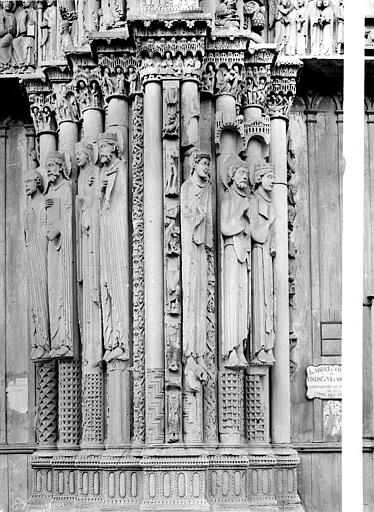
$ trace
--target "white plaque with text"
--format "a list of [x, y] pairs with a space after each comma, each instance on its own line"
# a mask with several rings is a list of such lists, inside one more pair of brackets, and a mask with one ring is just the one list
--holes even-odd
[[320, 365], [318, 366], [309, 366], [306, 368], [307, 374], [306, 382], [307, 390], [307, 398], [312, 399], [316, 398], [323, 399], [342, 399], [342, 378], [341, 365]]

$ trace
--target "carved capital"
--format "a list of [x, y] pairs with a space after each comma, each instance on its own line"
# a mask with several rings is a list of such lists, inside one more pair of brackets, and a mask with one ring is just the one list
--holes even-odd
[[43, 133], [56, 133], [57, 129], [56, 116], [55, 117], [56, 109], [55, 93], [49, 92], [48, 94], [38, 93], [31, 93], [29, 96], [31, 116], [34, 124], [36, 134], [39, 136]]
[[288, 58], [282, 56], [278, 58], [272, 71], [271, 81], [268, 88], [265, 105], [271, 116], [276, 117], [283, 116], [287, 117], [296, 94], [296, 80], [298, 71], [301, 67], [302, 63], [299, 59], [290, 57]]
[[95, 68], [93, 69], [81, 69], [77, 70], [74, 76], [73, 85], [81, 114], [83, 114], [85, 110], [94, 109], [102, 110], [103, 106], [103, 96], [101, 86], [101, 76], [99, 68]]
[[55, 103], [56, 107], [56, 117], [58, 124], [66, 121], [75, 122], [79, 122], [81, 118], [80, 110], [77, 95], [76, 89], [73, 83], [68, 84], [59, 84], [54, 86], [55, 95], [56, 101]]
[[132, 55], [112, 56], [105, 55], [99, 58], [99, 62], [101, 74], [101, 88], [105, 102], [109, 102], [112, 97], [120, 97], [124, 98], [128, 95], [134, 95], [140, 92], [139, 73], [140, 64], [139, 60]]

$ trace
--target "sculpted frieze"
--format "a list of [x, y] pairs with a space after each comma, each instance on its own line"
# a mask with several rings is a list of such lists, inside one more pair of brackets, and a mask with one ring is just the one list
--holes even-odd
[[57, 127], [56, 124], [55, 111], [56, 107], [55, 96], [51, 93], [46, 95], [42, 94], [30, 94], [29, 98], [30, 104], [30, 109], [35, 129], [37, 133], [48, 132], [55, 132]]
[[82, 71], [75, 74], [74, 80], [74, 84], [76, 91], [76, 97], [79, 103], [81, 113], [88, 109], [101, 109], [103, 106], [103, 97], [101, 89], [101, 76], [97, 68], [96, 70], [86, 72]]

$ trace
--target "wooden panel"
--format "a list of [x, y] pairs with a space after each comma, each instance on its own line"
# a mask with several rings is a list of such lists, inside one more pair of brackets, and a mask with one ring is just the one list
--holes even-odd
[[300, 464], [298, 470], [298, 491], [304, 507], [305, 512], [312, 512], [312, 454], [308, 453], [300, 453]]
[[312, 500], [311, 509], [305, 512], [341, 512], [341, 458], [340, 454], [332, 453], [312, 453]]
[[7, 511], [9, 502], [8, 501], [8, 455], [0, 455], [0, 512]]
[[28, 441], [28, 394], [27, 385], [29, 360], [28, 358], [27, 321], [27, 284], [23, 226], [23, 218], [25, 206], [24, 177], [27, 168], [26, 141], [25, 132], [23, 126], [13, 126], [8, 129], [6, 173], [6, 216], [7, 220], [6, 245], [6, 335], [7, 345], [6, 349], [7, 385], [7, 437], [8, 443], [23, 443]]
[[27, 476], [28, 456], [26, 455], [12, 454], [8, 456], [8, 467], [9, 489], [9, 510], [25, 510], [27, 503], [27, 491], [28, 487], [27, 482]]
[[292, 112], [289, 125], [297, 164], [296, 170], [298, 182], [296, 199], [297, 203], [297, 215], [295, 219], [294, 229], [295, 243], [297, 250], [295, 273], [295, 283], [296, 293], [295, 300], [296, 308], [294, 312], [294, 330], [297, 336], [297, 345], [294, 351], [294, 358], [297, 365], [296, 370], [291, 379], [291, 395], [292, 407], [291, 422], [292, 442], [307, 442], [313, 440], [313, 402], [306, 400], [305, 375], [305, 368], [312, 362], [312, 340], [311, 336], [312, 326], [311, 309], [312, 311], [310, 286], [311, 280], [311, 267], [309, 201], [308, 153], [306, 143], [307, 135], [304, 108]]
[[364, 505], [364, 512], [372, 512], [374, 505], [374, 492], [373, 481], [374, 477], [373, 470], [373, 453], [372, 452], [368, 453], [363, 453], [363, 464], [364, 486], [364, 497], [363, 501]]

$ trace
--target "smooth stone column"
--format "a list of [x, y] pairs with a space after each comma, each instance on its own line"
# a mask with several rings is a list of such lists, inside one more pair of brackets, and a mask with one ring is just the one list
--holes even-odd
[[276, 362], [273, 367], [271, 376], [272, 380], [272, 442], [276, 444], [290, 443], [290, 387], [289, 364], [289, 306], [288, 283], [288, 214], [287, 191], [287, 118], [283, 116], [271, 117], [270, 141], [270, 161], [275, 164], [275, 181], [272, 196], [273, 202], [276, 212], [274, 227], [276, 254], [274, 261], [275, 298], [277, 306], [277, 322], [275, 336], [274, 354]]
[[[114, 447], [130, 443], [131, 402], [130, 367], [130, 361], [125, 361], [116, 358], [107, 362], [107, 392], [108, 414], [108, 429], [107, 446]], [[125, 182], [128, 185], [128, 145], [129, 147], [128, 132], [128, 104], [125, 96], [112, 96], [108, 98], [108, 107], [105, 125], [105, 130], [117, 134], [120, 144], [123, 158], [126, 163], [126, 168], [127, 176]], [[125, 236], [127, 240], [126, 244], [127, 252], [124, 256], [126, 263], [127, 272], [129, 272], [129, 251], [130, 243], [128, 227], [127, 223], [127, 232]], [[123, 319], [124, 324], [130, 325], [130, 311], [129, 309], [127, 318]], [[124, 194], [128, 205], [129, 203], [129, 197], [128, 188], [125, 189]], [[129, 285], [124, 292], [128, 295], [127, 302], [129, 305]], [[130, 282], [128, 274], [126, 282]]]
[[[37, 419], [38, 417], [37, 431], [38, 449], [50, 449], [56, 447], [58, 427], [58, 369], [55, 361], [47, 361], [38, 364], [37, 377]], [[39, 140], [39, 161], [42, 166], [46, 160], [48, 153], [57, 150], [57, 135], [55, 131], [44, 131], [36, 133]], [[47, 182], [47, 176], [43, 175], [44, 185], [46, 188]]]
[[149, 82], [145, 85], [144, 102], [144, 246], [145, 280], [145, 348], [146, 380], [146, 443], [164, 443], [164, 317], [164, 307], [163, 290], [164, 286], [163, 243], [164, 218], [163, 205], [162, 112], [162, 88], [159, 82]]
[[0, 359], [0, 387], [1, 391], [0, 396], [0, 443], [7, 443], [6, 410], [7, 406], [6, 401], [6, 356], [5, 358], [6, 350], [6, 152], [7, 126], [2, 125], [0, 128], [0, 195], [2, 202], [1, 206], [0, 225], [0, 267], [2, 270], [0, 273], [0, 349], [2, 356]]
[[[248, 142], [246, 153], [247, 157], [246, 160], [250, 170], [250, 179], [253, 180], [254, 176], [254, 171], [255, 165], [263, 160], [265, 152], [265, 142], [261, 142], [258, 138], [252, 138]], [[254, 121], [256, 119], [263, 120], [263, 108], [259, 105], [251, 105], [244, 108], [243, 112], [244, 116], [244, 122], [247, 123]]]
[[89, 108], [84, 110], [82, 114], [83, 118], [83, 134], [85, 139], [92, 140], [97, 140], [99, 134], [104, 131], [103, 118], [103, 112], [101, 108]]

